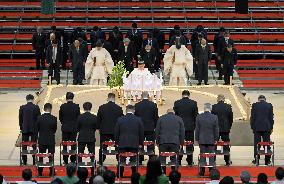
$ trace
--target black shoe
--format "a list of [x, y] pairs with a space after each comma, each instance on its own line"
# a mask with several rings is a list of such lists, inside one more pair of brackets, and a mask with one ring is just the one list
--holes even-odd
[[265, 165], [268, 166], [272, 165], [271, 164], [271, 161], [269, 160], [270, 161], [266, 161]]
[[201, 83], [196, 84], [199, 85], [201, 85]]
[[199, 176], [204, 176], [204, 172], [199, 172]]
[[190, 162], [192, 163], [188, 162], [188, 166], [192, 167], [194, 164], [194, 162]]
[[79, 85], [85, 85], [83, 83], [79, 83]]
[[59, 83], [61, 82], [57, 82], [57, 85], [61, 84]]
[[232, 161], [228, 161], [230, 162], [226, 162], [226, 166], [228, 166], [232, 165]]
[[222, 80], [222, 77], [218, 77], [218, 80]]
[[210, 85], [207, 83], [205, 83], [205, 85]]
[[256, 164], [256, 160], [254, 160], [256, 159], [252, 160], [252, 164]]

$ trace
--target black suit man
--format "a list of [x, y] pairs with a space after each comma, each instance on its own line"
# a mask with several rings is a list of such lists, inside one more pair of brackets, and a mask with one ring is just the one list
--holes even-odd
[[119, 29], [116, 25], [113, 29], [113, 31], [109, 33], [109, 36], [108, 41], [112, 44], [113, 52], [113, 60], [115, 64], [119, 61], [118, 58], [118, 51], [120, 43], [123, 42], [123, 36], [122, 31], [121, 33]]
[[[261, 142], [261, 138], [263, 142], [270, 142], [270, 136], [273, 131], [274, 119], [273, 107], [271, 103], [266, 102], [266, 100], [265, 96], [261, 95], [258, 98], [258, 102], [252, 104], [251, 115], [250, 124], [251, 122], [251, 129], [253, 130], [254, 136], [254, 156], [255, 160], [253, 160], [253, 163], [256, 163], [257, 156], [257, 144]], [[272, 156], [266, 155], [265, 158], [265, 164], [268, 165], [271, 163], [270, 158]]]
[[[39, 106], [34, 104], [34, 96], [30, 94], [26, 96], [26, 98], [27, 104], [21, 106], [19, 110], [19, 124], [22, 135], [22, 140], [23, 142], [30, 141], [36, 142], [37, 138], [37, 133], [36, 122], [39, 115], [40, 117], [40, 110]], [[27, 163], [27, 157], [28, 156], [24, 155], [22, 157], [23, 164], [26, 165]], [[33, 155], [33, 166], [35, 163], [35, 158]], [[25, 150], [28, 148], [24, 147], [22, 148]], [[35, 146], [34, 149], [36, 149]]]
[[[98, 120], [96, 116], [90, 113], [90, 112], [92, 108], [92, 104], [90, 102], [86, 102], [83, 104], [83, 108], [85, 112], [79, 116], [77, 120], [78, 128], [78, 140], [77, 138], [78, 144], [78, 153], [84, 153], [85, 147], [87, 146], [89, 153], [95, 153], [95, 143], [96, 141], [95, 134], [98, 124]], [[91, 171], [91, 173], [94, 174], [94, 169], [92, 166]], [[94, 157], [93, 158], [92, 156], [91, 161], [94, 162]]]
[[[149, 96], [148, 92], [142, 92], [142, 98], [144, 99], [136, 104], [135, 105], [135, 115], [141, 118], [143, 123], [144, 129], [144, 140], [151, 141], [155, 142], [155, 128], [157, 123], [158, 117], [159, 119], [158, 113], [158, 109], [156, 104], [148, 99], [150, 97]], [[144, 161], [144, 155], [140, 156], [140, 164], [142, 164], [143, 159]], [[148, 149], [155, 149], [154, 145]], [[149, 156], [149, 160], [151, 157], [153, 156]]]
[[45, 44], [46, 38], [45, 34], [42, 33], [42, 28], [40, 27], [37, 28], [37, 33], [34, 33], [32, 38], [32, 42], [33, 50], [35, 50], [36, 64], [36, 69], [39, 70], [40, 68], [44, 69], [45, 67]]
[[80, 38], [85, 41], [87, 42], [87, 38], [86, 34], [82, 29], [81, 27], [77, 27], [72, 33], [71, 36], [71, 43], [72, 43], [76, 40], [80, 39]]
[[[197, 102], [189, 98], [190, 97], [190, 93], [188, 90], [184, 90], [182, 93], [182, 99], [179, 100], [174, 103], [174, 108], [175, 114], [182, 118], [184, 123], [185, 131], [185, 140], [194, 142], [194, 133], [196, 117], [198, 115], [198, 111]], [[187, 160], [188, 165], [192, 165], [193, 163], [193, 155], [188, 155], [186, 160]], [[179, 163], [181, 166], [182, 155], [179, 158]], [[193, 151], [194, 149], [193, 145], [189, 148]]]
[[144, 62], [145, 63], [145, 67], [149, 69], [148, 70], [152, 73], [155, 73], [155, 64], [157, 55], [157, 51], [151, 46], [150, 45], [146, 45], [145, 48], [144, 47], [140, 53], [141, 57], [141, 58]]
[[102, 31], [101, 28], [97, 27], [99, 26], [94, 26], [92, 32], [90, 34], [90, 39], [91, 47], [94, 48], [96, 47], [96, 44], [98, 40], [104, 41], [105, 39], [106, 41], [106, 37], [105, 32]]
[[[217, 116], [210, 113], [212, 109], [212, 107], [210, 103], [205, 103], [204, 106], [204, 113], [198, 115], [196, 119], [195, 139], [199, 144], [200, 149], [200, 153], [214, 153], [215, 149], [215, 145], [219, 138], [219, 133], [218, 118]], [[205, 168], [201, 166], [199, 176], [203, 176], [205, 172]]]
[[[115, 139], [117, 146], [118, 144], [119, 153], [129, 152], [138, 153], [138, 148], [142, 146], [143, 145], [144, 135], [144, 129], [142, 119], [134, 115], [135, 109], [135, 107], [129, 104], [126, 108], [126, 115], [119, 118], [116, 125], [115, 130]], [[120, 167], [120, 176], [118, 177], [123, 177], [123, 175], [124, 167]], [[132, 167], [132, 173], [136, 172], [137, 168], [136, 167]], [[131, 157], [130, 161], [134, 161], [135, 157]]]
[[[219, 127], [219, 139], [220, 139], [225, 142], [230, 142], [230, 138], [229, 136], [233, 121], [233, 113], [232, 108], [230, 104], [225, 103], [225, 99], [224, 95], [218, 95], [217, 100], [217, 104], [212, 105], [212, 109], [211, 113], [215, 115], [217, 115], [218, 119]], [[230, 156], [228, 155], [224, 155], [224, 159], [226, 163], [227, 166], [231, 165]], [[228, 146], [224, 146], [224, 150], [226, 151], [230, 151], [230, 147]]]
[[[66, 95], [66, 99], [67, 103], [65, 103], [60, 106], [59, 115], [59, 119], [62, 125], [61, 127], [62, 135], [62, 141], [76, 141], [77, 133], [77, 127], [78, 127], [77, 123], [77, 119], [80, 114], [80, 108], [78, 104], [73, 103], [74, 95], [73, 93], [69, 92], [67, 92]], [[65, 164], [68, 164], [68, 155], [64, 155], [63, 158]], [[75, 156], [71, 156], [70, 158], [71, 162], [75, 162], [76, 159]], [[62, 148], [65, 150], [68, 148], [65, 146]], [[72, 150], [76, 149], [73, 145]]]
[[[178, 116], [174, 114], [174, 110], [173, 109], [169, 109], [165, 115], [161, 116], [158, 120], [155, 132], [156, 132], [156, 142], [158, 146], [159, 144], [159, 152], [175, 152], [178, 156], [179, 152], [180, 146], [183, 145], [184, 141], [185, 132], [183, 120]], [[175, 158], [171, 158], [172, 162], [177, 160]], [[166, 172], [166, 168], [164, 167], [163, 169], [165, 174]]]
[[215, 55], [216, 56], [215, 58], [215, 62], [216, 68], [219, 73], [218, 81], [219, 80], [223, 79], [222, 78], [222, 74], [223, 76], [222, 72], [221, 61], [221, 57], [219, 56], [218, 55], [219, 50], [220, 42], [223, 38], [224, 37], [225, 29], [224, 27], [220, 27], [219, 32], [216, 34], [215, 34], [213, 43]]
[[201, 39], [200, 44], [197, 44], [195, 51], [195, 61], [197, 65], [198, 77], [198, 86], [199, 84], [200, 86], [203, 79], [206, 86], [208, 83], [208, 63], [210, 62], [211, 58], [211, 51], [210, 47], [205, 39]]
[[[39, 117], [37, 121], [38, 139], [39, 153], [49, 153], [54, 154], [55, 152], [55, 135], [57, 128], [57, 119], [55, 116], [51, 115], [52, 105], [49, 103], [48, 103], [44, 105], [44, 114], [40, 116]], [[44, 167], [39, 167], [38, 170], [39, 176], [42, 176], [43, 168]], [[50, 167], [50, 177], [52, 174], [52, 172], [54, 172], [52, 167]], [[49, 157], [49, 162], [52, 162], [53, 157]], [[41, 157], [39, 161], [42, 162], [43, 160]]]
[[154, 37], [157, 41], [159, 49], [157, 56], [156, 62], [155, 65], [155, 70], [159, 70], [161, 66], [160, 65], [162, 58], [163, 60], [163, 56], [162, 54], [165, 44], [165, 37], [164, 33], [159, 30], [158, 28], [154, 28], [153, 31], [153, 39]]
[[135, 57], [135, 49], [132, 42], [127, 38], [126, 37], [123, 41], [123, 43], [120, 43], [120, 45], [118, 49], [118, 61], [123, 61], [125, 65], [126, 70], [130, 72], [133, 71], [133, 61]]
[[115, 140], [114, 135], [114, 129], [116, 125], [117, 121], [119, 117], [123, 116], [123, 111], [121, 107], [119, 105], [115, 104], [115, 94], [113, 93], [109, 93], [108, 96], [108, 103], [104, 104], [99, 107], [97, 115], [98, 119], [98, 128], [100, 132], [100, 142], [99, 161], [102, 166], [102, 162], [106, 159], [105, 154], [102, 159], [102, 144], [103, 142], [112, 140], [113, 141]]
[[53, 81], [53, 75], [54, 73], [54, 78], [57, 82], [57, 85], [60, 84], [60, 69], [62, 62], [62, 49], [58, 44], [56, 40], [51, 42], [53, 43], [47, 47], [46, 54], [46, 62], [49, 68], [48, 71], [48, 76], [51, 76]]
[[82, 85], [83, 84], [82, 81], [84, 77], [83, 74], [84, 76], [83, 68], [86, 61], [87, 55], [87, 53], [85, 47], [81, 45], [81, 44], [78, 39], [73, 42], [75, 43], [71, 45], [69, 51], [69, 56], [72, 63], [73, 79], [73, 85], [77, 85], [78, 84]]
[[221, 62], [222, 62], [221, 66], [223, 69], [224, 79], [225, 85], [229, 85], [230, 83], [230, 77], [234, 75], [233, 74], [234, 67], [237, 63], [237, 51], [232, 45], [228, 44], [226, 48], [224, 50], [221, 57]]

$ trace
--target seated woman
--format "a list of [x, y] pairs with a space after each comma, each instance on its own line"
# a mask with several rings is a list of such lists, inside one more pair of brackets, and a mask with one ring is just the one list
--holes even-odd
[[168, 184], [169, 182], [168, 177], [162, 173], [161, 163], [158, 157], [156, 155], [149, 160], [147, 164], [146, 175], [140, 177], [140, 184]]

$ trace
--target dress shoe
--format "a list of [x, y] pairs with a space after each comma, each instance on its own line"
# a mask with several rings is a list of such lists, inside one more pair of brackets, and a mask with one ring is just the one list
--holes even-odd
[[252, 164], [256, 164], [256, 160], [254, 160], [256, 159], [252, 160]]
[[228, 166], [232, 165], [232, 161], [228, 161], [230, 162], [226, 162], [226, 166]]
[[207, 83], [205, 83], [205, 85], [210, 85]]
[[204, 176], [204, 172], [199, 172], [199, 176]]
[[266, 166], [270, 166], [271, 165], [271, 161], [270, 160], [265, 163]]
[[201, 85], [201, 83], [196, 84], [199, 85]]

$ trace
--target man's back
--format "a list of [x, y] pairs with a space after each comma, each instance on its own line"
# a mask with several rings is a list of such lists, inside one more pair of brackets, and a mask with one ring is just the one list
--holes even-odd
[[123, 112], [122, 108], [113, 102], [109, 102], [100, 106], [97, 114], [98, 122], [98, 129], [99, 129], [101, 134], [114, 134], [114, 129], [116, 124], [119, 117], [123, 116]]
[[272, 104], [268, 103], [264, 101], [259, 101], [261, 102], [257, 102], [252, 105], [251, 116], [251, 126], [254, 131], [271, 131], [273, 128], [274, 121], [273, 116], [274, 116], [273, 112], [273, 108]]
[[213, 144], [218, 140], [219, 134], [218, 118], [217, 116], [212, 114], [209, 112], [205, 112], [203, 113], [198, 115], [196, 119], [196, 128], [195, 135], [196, 139], [199, 143], [200, 144]]
[[62, 126], [61, 130], [64, 132], [77, 132], [77, 119], [80, 114], [80, 110], [79, 105], [72, 102], [68, 102], [62, 105], [61, 106], [59, 112], [59, 118], [62, 125]]
[[157, 105], [153, 102], [152, 102], [147, 99], [143, 99], [142, 101], [138, 102], [135, 106], [135, 115], [141, 118], [143, 122], [144, 127], [144, 131], [154, 131], [158, 118], [158, 110]]
[[40, 114], [40, 110], [38, 106], [33, 104], [32, 102], [28, 102], [28, 103], [20, 107], [19, 114], [19, 125], [22, 132], [23, 133], [31, 133], [36, 131], [36, 123], [37, 119]]
[[78, 138], [78, 142], [94, 142], [96, 141], [95, 137], [95, 133], [97, 126], [98, 120], [97, 122], [97, 117], [89, 112], [86, 112], [82, 114], [78, 117], [77, 123], [78, 121], [78, 131], [79, 133]]
[[140, 118], [139, 118], [132, 114], [129, 113], [119, 118], [115, 128], [115, 140], [120, 148], [138, 148], [138, 146], [143, 144], [144, 132], [143, 124]]
[[55, 143], [55, 135], [57, 128], [57, 118], [49, 113], [45, 113], [39, 117], [37, 122], [38, 132], [39, 137], [38, 138], [38, 143], [42, 145], [54, 145]]
[[183, 143], [185, 131], [184, 129], [183, 120], [179, 117], [177, 116], [173, 113], [169, 113], [162, 116], [158, 119], [158, 121], [156, 129], [156, 136], [157, 144], [175, 144], [180, 145]]
[[233, 122], [233, 114], [232, 110], [231, 105], [227, 104], [223, 102], [218, 102], [218, 103], [213, 105], [212, 108], [212, 114], [213, 114], [217, 115], [218, 119], [219, 127], [219, 132], [230, 132], [231, 127]]
[[195, 128], [195, 123], [196, 117], [198, 113], [198, 111], [197, 102], [186, 97], [179, 100], [174, 103], [174, 108], [175, 114], [182, 118], [184, 123], [185, 130], [194, 130]]

